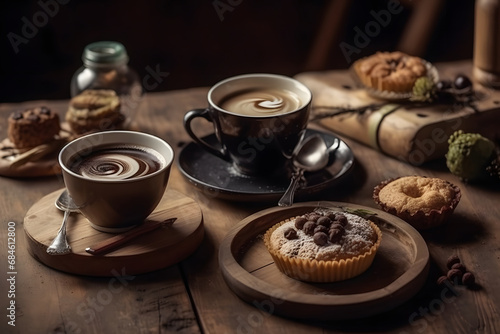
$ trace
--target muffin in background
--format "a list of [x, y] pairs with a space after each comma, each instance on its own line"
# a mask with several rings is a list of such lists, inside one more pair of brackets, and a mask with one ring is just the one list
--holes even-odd
[[408, 55], [402, 52], [397, 51], [395, 52], [380, 52], [365, 58], [356, 61], [353, 68], [361, 83], [367, 87], [380, 91], [385, 91], [401, 93], [410, 93], [417, 79], [427, 75], [427, 68], [424, 62], [421, 58]]

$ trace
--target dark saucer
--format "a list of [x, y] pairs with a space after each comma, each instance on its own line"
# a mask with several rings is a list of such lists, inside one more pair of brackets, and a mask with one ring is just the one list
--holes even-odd
[[[267, 176], [251, 176], [242, 174], [235, 170], [232, 164], [209, 153], [192, 141], [183, 148], [177, 160], [177, 164], [183, 176], [198, 189], [208, 196], [229, 200], [237, 201], [270, 202], [279, 200], [289, 185], [291, 173], [290, 169], [279, 171], [272, 175]], [[296, 198], [302, 198], [308, 195], [316, 193], [332, 186], [336, 183], [350, 170], [354, 163], [354, 156], [347, 144], [333, 134], [307, 129], [305, 137], [315, 134], [320, 134], [324, 139], [327, 146], [332, 148], [328, 166], [320, 171], [304, 174], [305, 182], [296, 192]], [[202, 139], [211, 144], [216, 143], [215, 135], [210, 135]]]

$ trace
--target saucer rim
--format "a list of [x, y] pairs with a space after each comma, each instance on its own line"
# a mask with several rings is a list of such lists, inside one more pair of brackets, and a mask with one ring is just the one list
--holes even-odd
[[[203, 155], [210, 154], [200, 147], [195, 142], [189, 141], [181, 150], [176, 159], [176, 163], [177, 167], [185, 179], [195, 187], [198, 191], [207, 191], [212, 194], [217, 194], [212, 197], [233, 201], [266, 202], [277, 201], [282, 196], [286, 189], [286, 187], [281, 191], [254, 192], [246, 191], [239, 191], [234, 189], [222, 188], [216, 185], [210, 184], [205, 181], [196, 178], [183, 168], [181, 161], [189, 148], [194, 147]], [[324, 182], [311, 186], [297, 189], [296, 198], [299, 199], [305, 196], [315, 194], [333, 186], [346, 176], [352, 171], [355, 164], [355, 156], [348, 144], [334, 133], [308, 128], [306, 131], [306, 135], [318, 134], [322, 136], [340, 140], [340, 146], [344, 144], [349, 156], [340, 171]], [[241, 175], [241, 178], [247, 177], [252, 178], [258, 178], [255, 176], [249, 176]], [[211, 134], [204, 137], [204, 140], [215, 135]], [[228, 163], [220, 159], [221, 163]]]

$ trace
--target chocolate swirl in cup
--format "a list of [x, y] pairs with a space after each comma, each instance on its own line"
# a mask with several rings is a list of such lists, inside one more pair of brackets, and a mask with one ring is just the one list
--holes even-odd
[[266, 116], [272, 114], [280, 114], [296, 110], [301, 107], [303, 103], [300, 99], [298, 95], [291, 91], [283, 89], [264, 89], [255, 89], [240, 91], [232, 94], [226, 97], [219, 103], [220, 107], [228, 111], [244, 115], [257, 116]]
[[147, 175], [159, 170], [164, 163], [159, 155], [152, 150], [144, 147], [130, 146], [128, 147], [105, 147], [97, 149], [89, 155], [78, 159], [73, 159], [70, 168], [72, 171], [86, 178], [97, 180], [103, 180], [114, 181], [130, 179]]

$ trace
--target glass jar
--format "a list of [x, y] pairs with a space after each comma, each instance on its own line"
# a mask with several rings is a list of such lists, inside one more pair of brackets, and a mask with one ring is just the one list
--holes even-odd
[[83, 66], [76, 71], [72, 78], [71, 83], [70, 92], [72, 97], [79, 94], [86, 89], [107, 89], [114, 90], [120, 99], [121, 105], [121, 111], [125, 118], [124, 127], [129, 127], [130, 123], [138, 109], [143, 97], [143, 92], [139, 77], [136, 71], [128, 66], [129, 57], [123, 44], [113, 41], [99, 41], [86, 46], [82, 54]]

